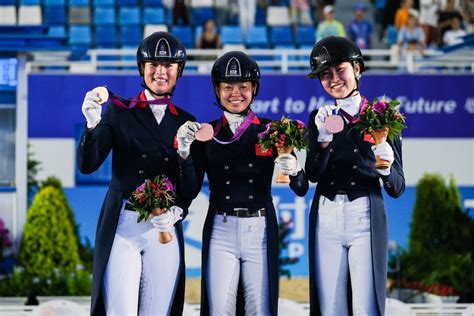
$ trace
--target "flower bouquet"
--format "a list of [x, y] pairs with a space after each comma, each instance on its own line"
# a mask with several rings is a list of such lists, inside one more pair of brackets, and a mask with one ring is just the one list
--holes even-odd
[[[175, 197], [175, 190], [170, 180], [164, 176], [156, 176], [153, 180], [147, 179], [133, 192], [129, 200], [133, 208], [138, 214], [137, 223], [147, 219], [151, 216], [157, 216], [162, 214], [168, 210], [173, 204]], [[164, 244], [170, 242], [172, 239], [172, 235], [168, 232], [159, 232], [159, 241]]]
[[[393, 142], [394, 138], [400, 133], [402, 129], [406, 128], [405, 122], [405, 118], [399, 111], [397, 106], [401, 103], [397, 100], [393, 100], [388, 102], [383, 98], [380, 100], [376, 99], [370, 104], [364, 97], [359, 116], [354, 122], [355, 124], [355, 128], [371, 135], [376, 145], [385, 142], [387, 137]], [[387, 161], [380, 159], [377, 155], [375, 165], [377, 169], [386, 169], [389, 165]]]
[[[266, 125], [266, 130], [258, 135], [259, 139], [259, 143], [262, 147], [263, 150], [275, 147], [279, 155], [291, 153], [295, 149], [301, 150], [308, 148], [308, 131], [304, 123], [298, 120], [292, 120], [284, 116], [282, 116], [281, 120], [276, 120], [271, 122]], [[280, 171], [275, 182], [280, 183], [289, 183], [290, 181], [289, 177], [284, 175]]]

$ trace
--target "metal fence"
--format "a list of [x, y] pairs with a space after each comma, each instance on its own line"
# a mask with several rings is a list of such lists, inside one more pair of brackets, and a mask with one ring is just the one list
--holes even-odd
[[[25, 306], [26, 297], [0, 297], [0, 315], [5, 316], [38, 316], [42, 315], [55, 316], [84, 316], [89, 315], [90, 297], [37, 297], [41, 304], [36, 306]], [[408, 304], [389, 298], [386, 305], [386, 316], [472, 316], [474, 315], [474, 304]], [[300, 316], [309, 315], [309, 304], [305, 303], [300, 304], [286, 299], [280, 299], [279, 304], [279, 314], [283, 316], [289, 315], [294, 316]], [[183, 316], [195, 316], [199, 315], [199, 305], [191, 304], [185, 304]]]
[[[474, 49], [470, 48], [448, 53], [436, 50], [426, 50], [422, 56], [413, 53], [399, 56], [397, 47], [395, 46], [390, 49], [371, 49], [362, 51], [366, 59], [365, 63], [371, 72], [395, 73], [399, 72], [418, 73], [474, 73]], [[119, 72], [136, 71], [136, 49], [91, 49], [86, 53], [87, 60], [70, 61], [72, 52], [32, 52], [27, 65], [27, 72], [62, 71], [75, 73], [94, 72]], [[240, 45], [213, 50], [191, 49], [187, 50], [188, 60], [186, 64], [186, 73], [193, 72], [209, 74], [213, 61], [230, 49], [244, 50], [258, 62], [263, 72], [285, 73], [302, 72], [309, 72], [309, 63], [310, 49], [245, 49]]]

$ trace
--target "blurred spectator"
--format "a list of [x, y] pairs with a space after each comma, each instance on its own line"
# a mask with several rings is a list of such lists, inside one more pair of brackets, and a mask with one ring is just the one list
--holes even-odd
[[239, 19], [243, 37], [245, 38], [246, 33], [248, 28], [254, 26], [255, 22], [256, 8], [257, 5], [256, 0], [237, 0], [239, 11]]
[[398, 32], [402, 27], [404, 27], [408, 25], [409, 15], [409, 9], [411, 9], [413, 5], [413, 1], [411, 0], [403, 0], [401, 4], [401, 6], [396, 12], [395, 17], [394, 24]]
[[439, 0], [420, 0], [420, 24], [426, 36], [425, 45], [427, 47], [437, 46], [438, 42], [437, 28], [438, 20], [438, 12], [440, 9], [440, 5]]
[[230, 2], [229, 0], [214, 0], [215, 20], [216, 24], [220, 26], [221, 25], [225, 25], [229, 24], [229, 15], [231, 11]]
[[313, 23], [310, 12], [310, 6], [308, 0], [291, 0], [290, 2], [291, 18], [292, 23], [294, 26], [299, 25], [312, 25]]
[[395, 22], [395, 16], [398, 9], [400, 8], [401, 2], [400, 0], [386, 0], [387, 2], [386, 4], [382, 22], [383, 27], [384, 31], [391, 25], [394, 26]]
[[470, 0], [461, 0], [462, 14], [463, 12], [464, 19], [466, 26], [466, 30], [469, 34], [470, 33], [474, 32], [474, 1]]
[[335, 0], [317, 0], [316, 7], [316, 15], [317, 23], [319, 23], [323, 21], [324, 19], [324, 15], [323, 11], [325, 7], [329, 5], [334, 6], [335, 4]]
[[408, 16], [408, 22], [406, 27], [402, 27], [398, 33], [398, 40], [399, 52], [402, 60], [406, 60], [407, 55], [411, 54], [416, 59], [420, 59], [423, 55], [425, 47], [425, 35], [422, 28], [419, 26], [418, 13], [415, 9], [410, 9]]
[[203, 26], [203, 30], [199, 37], [197, 39], [196, 44], [196, 48], [201, 49], [217, 49], [221, 48], [220, 36], [218, 32], [216, 32], [216, 27], [215, 23], [213, 19], [209, 19], [207, 20], [206, 20]]
[[453, 0], [447, 0], [445, 8], [439, 12], [438, 19], [438, 36], [439, 34], [438, 41], [439, 45], [442, 46], [443, 44], [444, 33], [448, 30], [451, 29], [451, 20], [453, 17], [457, 17], [461, 22], [463, 18], [460, 11], [456, 8], [455, 1]]
[[374, 20], [376, 25], [377, 35], [380, 41], [381, 40], [382, 40], [384, 33], [385, 27], [383, 23], [384, 15], [384, 13], [386, 9], [387, 4], [387, 0], [373, 0], [375, 9], [374, 12]]
[[173, 25], [176, 25], [181, 23], [184, 25], [188, 25], [190, 24], [188, 12], [187, 7], [187, 0], [174, 0], [173, 11]]
[[338, 36], [346, 36], [345, 30], [343, 24], [335, 19], [335, 9], [333, 5], [328, 5], [324, 7], [323, 12], [325, 16], [325, 20], [318, 25], [316, 33], [316, 42], [323, 38], [329, 36], [333, 35]]
[[372, 47], [371, 43], [372, 25], [365, 17], [365, 12], [367, 8], [365, 4], [361, 3], [357, 3], [352, 6], [353, 13], [355, 18], [347, 27], [347, 32], [348, 36], [353, 42], [357, 44], [360, 49], [369, 49]]
[[466, 31], [461, 28], [461, 20], [457, 17], [456, 16], [451, 19], [451, 29], [446, 31], [443, 37], [443, 44], [446, 45], [453, 45], [462, 43], [463, 41], [462, 37], [466, 35], [467, 33]]

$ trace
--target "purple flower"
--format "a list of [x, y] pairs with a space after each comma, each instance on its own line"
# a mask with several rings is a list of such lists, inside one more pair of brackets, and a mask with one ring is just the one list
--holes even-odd
[[140, 186], [135, 189], [138, 191], [143, 191], [145, 188], [146, 182], [147, 181], [143, 182]]
[[375, 112], [379, 115], [383, 115], [387, 108], [387, 103], [386, 103], [382, 101], [377, 101], [372, 107]]
[[369, 105], [369, 103], [365, 97], [364, 96], [360, 110], [360, 114], [363, 114], [365, 112]]
[[271, 124], [272, 123], [267, 123], [266, 126], [266, 130], [258, 134], [259, 139], [260, 138], [262, 138], [267, 135], [268, 135], [270, 130]]
[[305, 123], [299, 120], [295, 120], [297, 123], [297, 128], [304, 128], [306, 127]]
[[174, 191], [174, 188], [171, 182], [168, 178], [164, 178], [166, 179], [163, 179], [163, 183], [165, 184], [167, 192], [168, 191]]

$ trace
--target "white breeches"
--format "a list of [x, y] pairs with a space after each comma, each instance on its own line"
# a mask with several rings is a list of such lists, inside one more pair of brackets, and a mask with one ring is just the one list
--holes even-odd
[[347, 296], [348, 278], [350, 274], [352, 294], [352, 303], [353, 315], [377, 315], [377, 307], [373, 276], [371, 248], [370, 223], [370, 208], [368, 196], [349, 201], [347, 195], [336, 195], [334, 202], [323, 196], [320, 197], [315, 240], [315, 275], [321, 311], [323, 316], [332, 315], [342, 316], [348, 315]]
[[224, 215], [215, 215], [209, 250], [206, 285], [209, 299], [210, 315], [236, 315], [236, 303], [239, 278], [241, 278], [244, 292], [246, 315], [270, 315], [270, 307], [268, 283], [266, 220], [265, 216], [246, 218], [240, 218], [233, 216], [227, 216], [227, 222], [223, 221]]
[[158, 232], [149, 221], [137, 223], [137, 212], [125, 210], [122, 206], [118, 225], [103, 281], [103, 288], [105, 308], [107, 316], [114, 315], [169, 315], [171, 305], [175, 294], [180, 265], [180, 257], [179, 248], [175, 227], [170, 232], [173, 236], [173, 240], [167, 244], [161, 244], [158, 239]]

